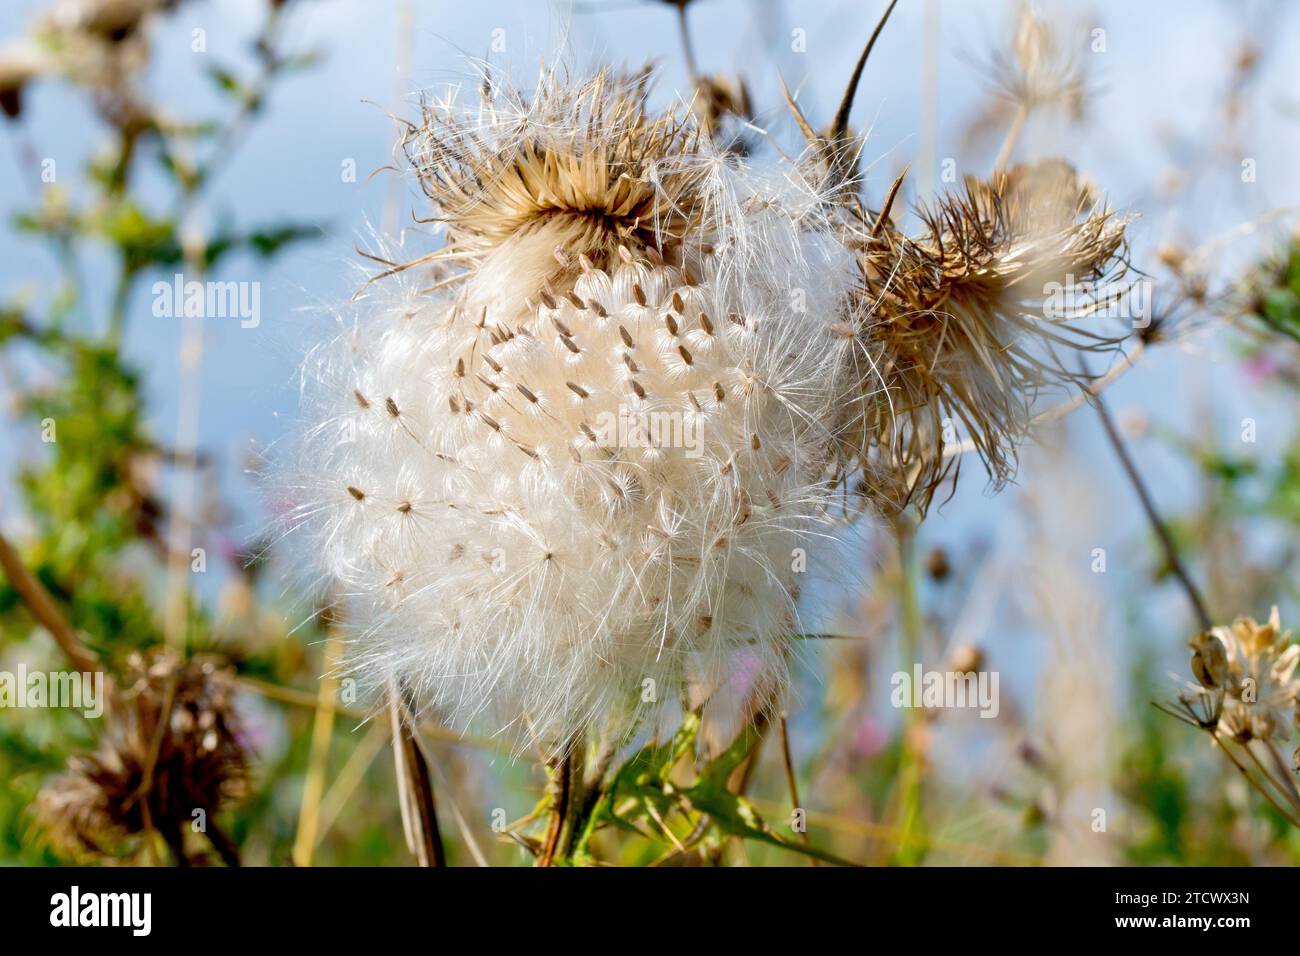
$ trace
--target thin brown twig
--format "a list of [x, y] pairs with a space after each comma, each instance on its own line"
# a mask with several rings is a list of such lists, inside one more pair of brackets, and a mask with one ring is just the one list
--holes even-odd
[[[155, 831], [149, 798], [153, 785], [154, 775], [164, 739], [170, 725], [178, 676], [174, 670], [168, 677], [158, 721], [153, 733], [139, 784], [126, 802], [127, 807], [139, 800], [146, 837]], [[183, 837], [173, 840], [169, 834], [163, 834], [165, 840], [176, 854], [178, 867], [188, 865], [183, 846]]]
[[1214, 625], [1201, 594], [1185, 567], [1167, 527], [1157, 511], [1153, 498], [1102, 400], [1099, 395], [1093, 395], [1091, 401], [1100, 418], [1108, 438], [1130, 482], [1138, 496], [1148, 521], [1160, 541], [1166, 561], [1185, 592], [1202, 631], [1209, 631]]
[[698, 83], [700, 78], [697, 61], [694, 53], [687, 12], [688, 2], [677, 2], [677, 17], [681, 43], [688, 72], [693, 82]]
[[568, 815], [573, 785], [573, 747], [569, 745], [555, 762], [553, 779], [551, 783], [552, 799], [547, 832], [537, 862], [538, 867], [547, 867], [553, 865], [560, 846], [561, 835]]
[[444, 794], [454, 822], [461, 836], [462, 841], [478, 867], [487, 867], [489, 864], [470, 825], [460, 808], [450, 781], [442, 770], [431, 749], [422, 738], [418, 725], [414, 729], [415, 737], [424, 754], [426, 760]]
[[1259, 784], [1249, 770], [1231, 751], [1226, 743], [1227, 738], [1216, 731], [1211, 730], [1211, 737], [1223, 753], [1227, 756], [1249, 784], [1266, 798], [1291, 824], [1300, 828], [1300, 821], [1290, 814], [1282, 804], [1264, 787]]
[[[786, 779], [791, 801], [792, 811], [797, 812], [803, 812], [799, 796], [790, 743], [786, 716], [782, 714], [779, 720], [780, 738]], [[806, 816], [805, 825], [799, 832], [802, 842], [806, 845], [811, 845], [810, 839], [806, 831]], [[810, 857], [812, 866], [819, 866], [819, 861], [814, 857]]]
[[408, 846], [420, 866], [441, 868], [447, 865], [439, 828], [435, 798], [428, 765], [411, 726], [413, 722], [401, 690], [392, 679], [389, 690], [389, 706], [396, 772], [398, 776], [399, 803]]
[[897, 0], [891, 1], [873, 31], [857, 62], [830, 128], [828, 136], [832, 143], [838, 143], [847, 137], [849, 118], [859, 83], [867, 62], [877, 40], [897, 4]]
[[68, 622], [45, 588], [28, 569], [7, 539], [0, 533], [0, 567], [35, 620], [50, 633], [56, 643], [76, 669], [83, 672], [93, 672], [99, 668], [99, 659], [84, 643]]
[[1275, 777], [1274, 772], [1264, 765], [1252, 743], [1263, 745], [1268, 753], [1275, 768], [1279, 765], [1276, 751], [1265, 741], [1256, 740], [1241, 744], [1241, 749], [1246, 752], [1269, 785], [1276, 790], [1293, 812], [1300, 812], [1300, 797], [1296, 794], [1294, 784], [1285, 776]]

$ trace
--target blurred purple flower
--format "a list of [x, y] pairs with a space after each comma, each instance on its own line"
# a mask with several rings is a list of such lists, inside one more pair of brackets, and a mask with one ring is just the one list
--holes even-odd
[[1243, 370], [1249, 383], [1256, 386], [1266, 383], [1277, 375], [1279, 368], [1278, 364], [1273, 356], [1267, 352], [1261, 351], [1248, 358], [1243, 365]]
[[887, 746], [889, 738], [888, 728], [878, 719], [870, 714], [865, 714], [856, 727], [854, 731], [851, 747], [853, 751], [860, 756], [869, 758], [877, 755]]

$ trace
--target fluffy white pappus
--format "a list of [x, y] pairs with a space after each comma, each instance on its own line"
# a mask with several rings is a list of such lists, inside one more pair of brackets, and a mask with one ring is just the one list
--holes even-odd
[[[479, 718], [521, 744], [567, 747], [583, 732], [627, 735], [639, 721], [734, 676], [737, 657], [756, 682], [783, 687], [796, 622], [802, 550], [830, 519], [833, 432], [852, 340], [835, 331], [854, 277], [851, 259], [818, 220], [819, 200], [794, 173], [762, 173], [718, 157], [697, 156], [697, 233], [669, 263], [651, 249], [622, 250], [602, 269], [569, 248], [573, 223], [559, 216], [485, 251], [455, 291], [425, 294], [401, 275], [371, 290], [352, 329], [313, 353], [304, 370], [307, 418], [288, 481], [296, 503], [288, 522], [308, 566], [334, 584], [355, 629], [348, 669], [378, 688], [394, 676], [435, 716], [463, 729]], [[572, 264], [564, 281], [548, 281], [542, 262]]]

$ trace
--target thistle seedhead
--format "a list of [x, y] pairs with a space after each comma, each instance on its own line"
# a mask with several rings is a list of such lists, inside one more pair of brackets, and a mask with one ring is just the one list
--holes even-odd
[[799, 549], [824, 521], [834, 495], [827, 478], [844, 367], [854, 343], [832, 330], [851, 286], [855, 267], [825, 219], [823, 198], [792, 175], [754, 170], [670, 113], [647, 114], [642, 99], [644, 80], [601, 77], [570, 90], [551, 77], [526, 105], [520, 93], [495, 90], [482, 118], [467, 126], [439, 108], [407, 144], [447, 231], [457, 269], [436, 294], [423, 294], [410, 272], [370, 292], [363, 319], [308, 369], [316, 406], [297, 472], [300, 522], [315, 566], [341, 591], [361, 629], [353, 642], [353, 665], [376, 686], [395, 673], [422, 705], [461, 726], [483, 713], [521, 742], [560, 746], [593, 725], [620, 735], [686, 690], [724, 681], [738, 652], [757, 662], [756, 670], [780, 684], [795, 617]]
[[998, 487], [1015, 473], [1017, 445], [1028, 427], [1031, 404], [1044, 388], [1080, 382], [1079, 353], [1114, 349], [1127, 333], [1109, 336], [1080, 324], [1105, 302], [1090, 300], [1049, 316], [1043, 308], [1050, 289], [1114, 287], [1127, 272], [1124, 222], [1100, 203], [1066, 163], [1053, 161], [1015, 167], [988, 180], [967, 179], [964, 190], [919, 211], [924, 231], [910, 239], [886, 222], [858, 240], [862, 281], [851, 323], [860, 345], [856, 370], [862, 381], [861, 399], [851, 407], [845, 435], [848, 456], [865, 469], [868, 485], [878, 497], [899, 507], [915, 500], [923, 509], [956, 461], [945, 452], [958, 435], [968, 436]]
[[[725, 74], [703, 75], [696, 79], [694, 95], [691, 101], [691, 109], [701, 129], [716, 141], [722, 141], [729, 129], [734, 129], [734, 124], [746, 124], [753, 120], [753, 108], [748, 87], [743, 78], [729, 76]], [[744, 139], [737, 136], [729, 145], [730, 149], [745, 154], [749, 148]]]
[[158, 833], [184, 858], [184, 834], [196, 823], [195, 811], [203, 811], [205, 828], [215, 828], [215, 814], [247, 793], [248, 761], [241, 738], [240, 720], [234, 709], [234, 675], [207, 658], [182, 662], [168, 651], [159, 651], [148, 657], [136, 654], [130, 661], [123, 688], [115, 690], [105, 714], [105, 726], [95, 752], [70, 757], [68, 771], [50, 781], [38, 795], [35, 814], [53, 845], [73, 857], [110, 858], [124, 849], [140, 850], [132, 840], [152, 831]]
[[652, 116], [647, 107], [649, 72], [630, 74], [601, 73], [577, 85], [558, 73], [544, 73], [531, 96], [487, 77], [478, 109], [464, 109], [452, 94], [441, 100], [424, 100], [420, 123], [411, 126], [405, 139], [405, 151], [433, 208], [432, 219], [445, 224], [447, 255], [463, 266], [508, 243], [525, 246], [541, 267], [553, 269], [552, 250], [562, 247], [575, 263], [580, 254], [600, 269], [611, 265], [620, 245], [638, 253], [650, 247], [667, 255], [694, 226], [701, 168], [690, 160], [698, 153], [701, 133], [689, 115], [672, 112]]
[[1021, 3], [1017, 10], [1012, 38], [1010, 56], [995, 57], [994, 71], [1001, 95], [1026, 111], [1047, 108], [1063, 109], [1077, 120], [1082, 114], [1085, 102], [1086, 75], [1083, 67], [1068, 49], [1064, 49], [1051, 25], [1037, 14], [1030, 3]]
[[765, 685], [781, 685], [795, 619], [799, 551], [836, 505], [835, 478], [864, 468], [870, 505], [925, 504], [945, 469], [945, 417], [965, 423], [998, 481], [1008, 478], [1035, 390], [1074, 378], [1054, 350], [1110, 346], [1111, 340], [1032, 314], [1049, 281], [1092, 281], [1123, 267], [1123, 228], [1063, 163], [1015, 168], [923, 211], [924, 233], [914, 240], [844, 197], [853, 177], [836, 174], [848, 136], [845, 105], [810, 164], [758, 169], [702, 131], [688, 113], [647, 109], [648, 75], [601, 75], [580, 84], [546, 72], [532, 96], [488, 82], [478, 111], [428, 101], [405, 146], [438, 220], [447, 224], [446, 248], [413, 264], [438, 263], [437, 282], [422, 290], [409, 267], [393, 268], [398, 288], [373, 286], [355, 326], [307, 366], [313, 408], [294, 476], [298, 506], [288, 520], [359, 626], [352, 664], [379, 689], [394, 676], [422, 704], [460, 726], [489, 713], [521, 742], [562, 746], [593, 726], [619, 737], [659, 706], [724, 681], [742, 651]]

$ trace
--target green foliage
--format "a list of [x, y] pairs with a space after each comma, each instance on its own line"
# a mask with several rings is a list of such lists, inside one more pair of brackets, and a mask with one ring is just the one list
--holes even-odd
[[1300, 241], [1293, 240], [1275, 259], [1261, 266], [1250, 281], [1254, 297], [1252, 310], [1260, 321], [1272, 330], [1300, 342]]
[[[695, 751], [701, 722], [699, 710], [686, 713], [680, 728], [667, 743], [650, 742], [635, 752], [613, 775], [608, 787], [600, 796], [576, 843], [575, 860], [580, 863], [591, 862], [590, 841], [599, 829], [610, 825], [655, 843], [662, 854], [676, 847], [688, 850], [698, 847], [715, 851], [726, 837], [755, 841], [839, 865], [854, 865], [830, 853], [774, 832], [750, 801], [732, 789], [731, 777], [750, 758], [761, 738], [760, 730], [747, 724], [721, 753], [698, 767], [692, 778], [684, 781], [675, 773]], [[674, 821], [684, 820], [681, 835], [671, 831]]]
[[[178, 469], [203, 467], [201, 462], [180, 459], [155, 439], [145, 398], [147, 372], [120, 349], [133, 292], [153, 274], [182, 266], [203, 273], [239, 252], [269, 261], [295, 243], [320, 237], [319, 227], [278, 220], [247, 229], [230, 222], [199, 245], [198, 259], [180, 236], [186, 213], [232, 146], [229, 136], [258, 105], [281, 66], [275, 62], [238, 97], [236, 112], [222, 121], [158, 119], [142, 99], [104, 111], [111, 138], [87, 164], [80, 188], [48, 185], [32, 208], [14, 215], [15, 230], [51, 248], [66, 274], [43, 309], [24, 301], [0, 302], [0, 352], [22, 354], [21, 368], [35, 371], [13, 396], [20, 431], [33, 451], [18, 464], [14, 473], [29, 531], [18, 544], [24, 562], [75, 631], [115, 675], [131, 651], [159, 646], [163, 639], [163, 597], [171, 554], [167, 531], [173, 506], [158, 481]], [[93, 747], [98, 729], [69, 711], [7, 712], [0, 722], [0, 774], [14, 785], [0, 793], [0, 859], [34, 864], [55, 862], [26, 811], [38, 788], [76, 753]], [[37, 630], [12, 581], [0, 574], [0, 646], [7, 660], [25, 659], [52, 669], [67, 668], [47, 636]], [[308, 627], [293, 640], [267, 646], [241, 634], [226, 651], [263, 679], [282, 685], [319, 671], [303, 650], [320, 635]], [[231, 828], [240, 838], [256, 836], [279, 863], [288, 857], [296, 811], [278, 786], [253, 800]], [[287, 745], [261, 770], [295, 782], [309, 751], [311, 721], [301, 713], [265, 712], [263, 733], [287, 736]], [[119, 273], [106, 308], [81, 283], [75, 264], [91, 248], [110, 250]], [[216, 644], [220, 609], [186, 596], [184, 609], [186, 647], [200, 649]], [[152, 160], [169, 172], [174, 195], [146, 199], [135, 188], [137, 167]], [[181, 160], [195, 140], [222, 140], [207, 159]], [[250, 581], [236, 554], [228, 574]], [[107, 314], [108, 326], [93, 328], [91, 318]], [[283, 62], [285, 71], [305, 64], [298, 58]], [[379, 826], [393, 822], [380, 813]]]

